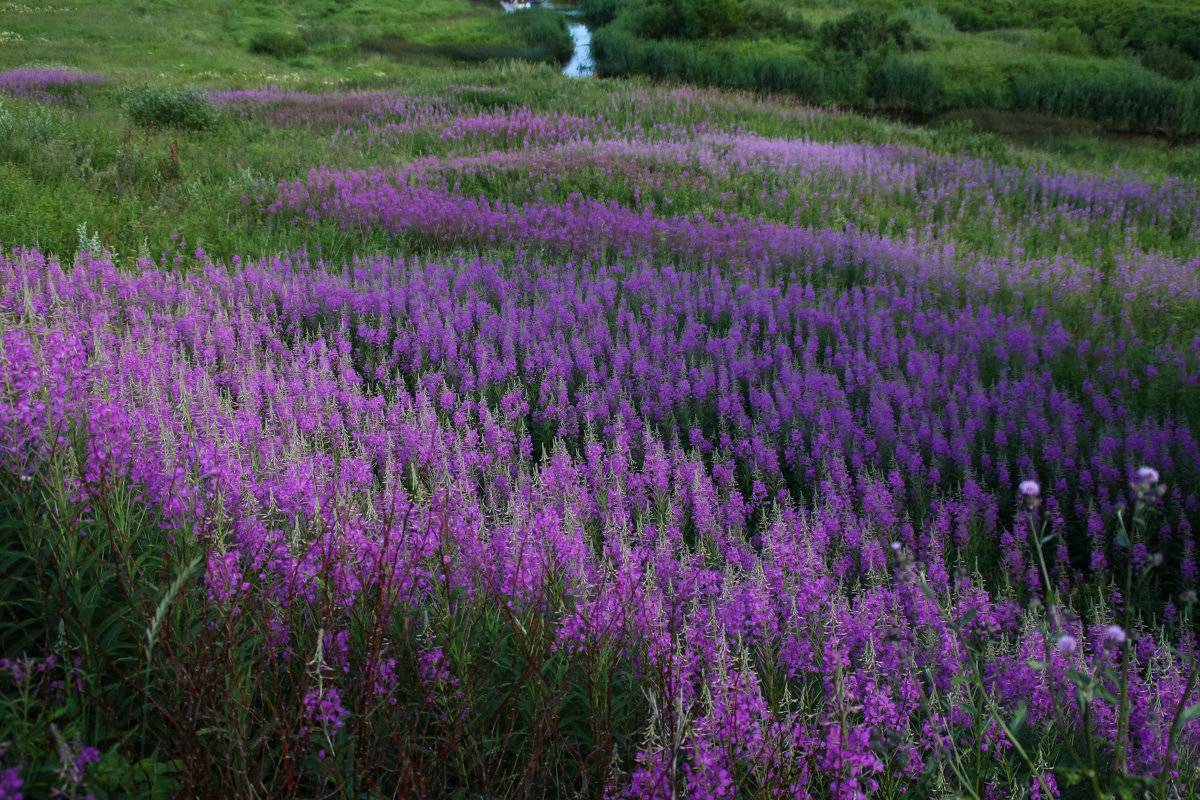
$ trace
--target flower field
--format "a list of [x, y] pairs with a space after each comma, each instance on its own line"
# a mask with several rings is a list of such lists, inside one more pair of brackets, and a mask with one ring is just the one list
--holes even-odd
[[[746, 96], [625, 84], [590, 105], [550, 110], [461, 86], [434, 95], [266, 89], [212, 92], [227, 121], [320, 138], [330, 159], [253, 186], [225, 211], [250, 224], [312, 238], [314, 247], [217, 257], [179, 239], [163, 256], [120, 257], [100, 246], [64, 256], [18, 242], [0, 250], [0, 559], [9, 578], [0, 593], [0, 798], [62, 796], [773, 798], [1189, 798], [1200, 792], [1200, 696], [1196, 614], [1200, 502], [1200, 187], [1191, 179], [1083, 171], [902, 144], [769, 135], [722, 121]], [[823, 124], [837, 113], [791, 106], [785, 112]], [[318, 246], [334, 238], [359, 244], [342, 254]]]

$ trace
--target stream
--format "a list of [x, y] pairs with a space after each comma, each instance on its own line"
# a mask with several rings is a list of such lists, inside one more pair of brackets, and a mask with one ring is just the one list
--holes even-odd
[[[567, 25], [573, 44], [572, 56], [562, 71], [562, 75], [573, 78], [586, 78], [595, 76], [595, 64], [591, 51], [592, 34], [588, 26], [578, 19], [580, 14], [578, 10], [559, 7], [550, 0], [543, 0], [536, 4], [542, 8], [558, 12], [567, 17]], [[521, 10], [515, 3], [501, 2], [502, 6], [506, 12]]]
[[587, 26], [581, 22], [575, 21], [568, 21], [568, 28], [572, 38], [574, 47], [572, 57], [563, 70], [563, 75], [575, 78], [583, 78], [595, 76], [595, 65], [591, 51], [592, 34]]

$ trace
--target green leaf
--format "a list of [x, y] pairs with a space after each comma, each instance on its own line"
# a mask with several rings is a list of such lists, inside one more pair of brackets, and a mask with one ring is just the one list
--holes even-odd
[[1181, 726], [1200, 716], [1200, 703], [1196, 703], [1184, 709], [1179, 718], [1179, 723]]
[[1010, 720], [1009, 727], [1012, 732], [1016, 733], [1027, 717], [1028, 709], [1026, 702], [1022, 701], [1018, 706]]

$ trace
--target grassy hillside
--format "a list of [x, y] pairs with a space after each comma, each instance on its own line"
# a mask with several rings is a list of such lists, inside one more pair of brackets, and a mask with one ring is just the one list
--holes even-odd
[[130, 2], [111, 0], [82, 0], [68, 4], [31, 5], [6, 3], [0, 16], [0, 65], [63, 64], [87, 71], [100, 71], [126, 81], [146, 80], [223, 85], [328, 81], [342, 83], [377, 79], [404, 73], [395, 60], [363, 46], [367, 41], [383, 39], [410, 46], [413, 58], [439, 59], [439, 47], [456, 47], [469, 57], [474, 49], [486, 56], [525, 55], [559, 57], [566, 34], [555, 26], [551, 32], [535, 31], [542, 40], [530, 41], [530, 26], [503, 14], [498, 4], [476, 0], [423, 0], [413, 3], [378, 0], [289, 0], [282, 2], [235, 0], [149, 0]]

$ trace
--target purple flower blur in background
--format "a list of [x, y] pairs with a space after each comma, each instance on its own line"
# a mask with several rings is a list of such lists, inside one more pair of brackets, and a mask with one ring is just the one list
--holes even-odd
[[21, 68], [0, 71], [0, 93], [22, 98], [46, 102], [67, 102], [77, 100], [81, 89], [105, 83], [105, 79], [99, 75], [56, 68]]

